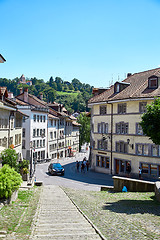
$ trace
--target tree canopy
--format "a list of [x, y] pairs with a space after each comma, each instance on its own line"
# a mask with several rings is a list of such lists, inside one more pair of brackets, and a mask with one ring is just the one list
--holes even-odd
[[88, 117], [87, 118], [86, 113], [81, 113], [78, 118], [77, 120], [81, 125], [79, 129], [80, 135], [79, 139], [80, 143], [80, 147], [85, 143], [87, 142], [88, 144], [90, 141], [90, 117]]
[[140, 123], [141, 127], [142, 125], [143, 133], [146, 135], [157, 145], [160, 145], [160, 98], [156, 98], [152, 104], [151, 105], [147, 105], [147, 109], [145, 113], [142, 116], [142, 121]]
[[0, 86], [4, 86], [7, 87], [8, 91], [9, 91], [13, 92], [14, 96], [17, 96], [20, 92], [20, 88], [25, 87], [27, 87], [29, 93], [34, 95], [38, 97], [42, 91], [45, 102], [51, 102], [56, 101], [56, 102], [64, 104], [67, 110], [71, 113], [76, 111], [80, 112], [84, 112], [89, 110], [87, 107], [87, 103], [88, 99], [92, 97], [92, 91], [93, 87], [88, 84], [82, 83], [78, 79], [74, 78], [71, 82], [62, 80], [60, 77], [55, 77], [55, 79], [51, 76], [47, 82], [46, 82], [42, 79], [37, 79], [36, 77], [30, 78], [30, 79], [26, 77], [27, 80], [31, 80], [32, 81], [32, 85], [30, 86], [26, 84], [18, 84], [19, 80], [21, 79], [17, 77], [13, 79], [0, 78]]

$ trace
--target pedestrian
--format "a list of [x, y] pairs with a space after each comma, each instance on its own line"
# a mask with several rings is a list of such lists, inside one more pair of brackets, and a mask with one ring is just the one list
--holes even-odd
[[86, 169], [86, 162], [87, 164], [86, 158], [86, 156], [83, 160], [84, 168], [84, 173]]
[[139, 167], [139, 179], [141, 179], [142, 171], [141, 167]]
[[128, 161], [126, 169], [127, 175], [127, 177], [129, 177], [131, 170], [131, 166], [129, 162]]
[[89, 171], [89, 163], [88, 159], [86, 163], [87, 171]]
[[77, 159], [76, 163], [76, 167], [78, 173], [79, 171], [79, 161]]
[[81, 172], [84, 172], [84, 162], [82, 160], [81, 167]]

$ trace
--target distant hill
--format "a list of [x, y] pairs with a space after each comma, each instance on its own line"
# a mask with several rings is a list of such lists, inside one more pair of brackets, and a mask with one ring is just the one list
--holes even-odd
[[[30, 93], [38, 97], [41, 93], [43, 93], [43, 97], [45, 102], [51, 102], [55, 101], [64, 104], [66, 109], [71, 113], [79, 111], [80, 112], [88, 111], [87, 104], [88, 99], [92, 96], [92, 91], [93, 87], [88, 84], [81, 83], [78, 79], [75, 78], [70, 82], [62, 80], [60, 77], [55, 77], [57, 78], [50, 77], [49, 81], [45, 82], [44, 81], [43, 79], [31, 78], [26, 78], [26, 80], [22, 81], [22, 76], [23, 76], [24, 79], [24, 75], [23, 74], [20, 79], [17, 77], [11, 80], [9, 79], [4, 78], [0, 78], [0, 86], [6, 86], [8, 90], [8, 91], [13, 92], [14, 96], [20, 94], [20, 88], [24, 88], [27, 87], [29, 92]], [[31, 83], [33, 85], [28, 85], [27, 83]]]

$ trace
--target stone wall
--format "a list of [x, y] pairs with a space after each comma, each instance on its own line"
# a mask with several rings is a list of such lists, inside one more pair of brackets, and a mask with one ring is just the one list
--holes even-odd
[[160, 182], [156, 182], [155, 185], [155, 194], [156, 198], [160, 203]]
[[114, 191], [121, 192], [122, 192], [122, 189], [125, 185], [127, 187], [127, 191], [134, 192], [154, 192], [155, 190], [155, 183], [153, 182], [146, 181], [134, 179], [121, 177], [114, 176], [113, 178], [114, 182]]

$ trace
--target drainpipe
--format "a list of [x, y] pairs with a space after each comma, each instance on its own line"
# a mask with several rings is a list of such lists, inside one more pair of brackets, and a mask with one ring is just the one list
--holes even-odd
[[111, 175], [112, 173], [112, 165], [113, 151], [113, 104], [111, 103], [109, 103], [107, 104], [111, 104]]

